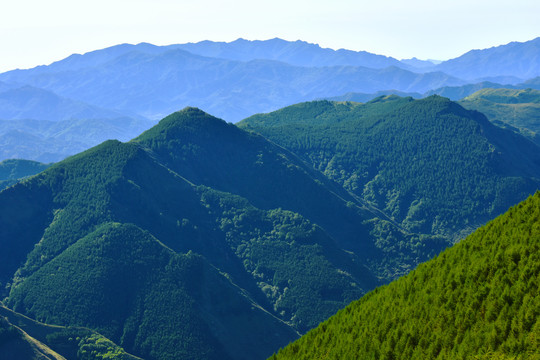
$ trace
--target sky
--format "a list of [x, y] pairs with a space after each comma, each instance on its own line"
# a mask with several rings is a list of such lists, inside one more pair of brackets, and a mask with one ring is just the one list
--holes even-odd
[[302, 40], [328, 48], [339, 49], [361, 50], [402, 59], [409, 58], [444, 60], [457, 57], [472, 49], [481, 49], [506, 44], [512, 41], [528, 41], [540, 36], [540, 0], [408, 0], [308, 0], [274, 0], [270, 1], [238, 0], [192, 0], [22, 0], [12, 1], [2, 0], [0, 15], [0, 72], [18, 68], [27, 68], [60, 60], [74, 53], [83, 53], [122, 43], [135, 43], [146, 42], [161, 45], [209, 40], [218, 41], [232, 41], [238, 38], [253, 40], [264, 40], [277, 37], [290, 41]]

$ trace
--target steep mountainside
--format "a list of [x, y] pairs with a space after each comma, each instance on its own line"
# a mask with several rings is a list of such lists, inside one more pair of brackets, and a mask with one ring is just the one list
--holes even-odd
[[420, 100], [390, 96], [376, 99], [366, 104], [350, 103], [314, 102], [295, 105], [269, 114], [256, 115], [241, 122], [238, 126], [260, 133], [269, 139], [293, 151], [331, 179], [341, 184], [360, 199], [384, 212], [387, 216], [411, 232], [442, 235], [457, 239], [531, 194], [540, 186], [540, 148], [517, 135], [494, 126], [480, 113], [466, 110], [459, 105], [444, 98], [435, 96]]
[[43, 322], [93, 328], [134, 355], [150, 359], [252, 359], [263, 358], [295, 338], [380, 283], [408, 271], [420, 261], [438, 252], [445, 244], [440, 238], [410, 234], [301, 161], [297, 156], [257, 135], [245, 131], [194, 108], [188, 108], [171, 115], [129, 143], [110, 141], [53, 165], [45, 171], [0, 193], [0, 281], [9, 291], [5, 302], [7, 306]]
[[519, 90], [509, 89], [483, 89], [463, 99], [459, 103], [465, 108], [479, 111], [486, 115], [489, 120], [501, 126], [513, 129], [534, 141], [540, 145], [540, 90], [530, 89]]
[[273, 359], [338, 359], [351, 358], [374, 359], [540, 359], [540, 192], [536, 194], [478, 230], [460, 243], [445, 251], [434, 259], [420, 266], [408, 275], [388, 285], [377, 289], [350, 305], [294, 343], [279, 352]]

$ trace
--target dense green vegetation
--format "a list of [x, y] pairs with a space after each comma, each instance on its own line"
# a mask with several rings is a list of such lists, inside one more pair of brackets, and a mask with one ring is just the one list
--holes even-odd
[[374, 291], [344, 309], [296, 342], [279, 351], [272, 359], [473, 359], [540, 359], [540, 192], [532, 196], [427, 263], [423, 264], [406, 276]]
[[[68, 360], [95, 359], [106, 359], [133, 360], [140, 359], [127, 353], [121, 348], [100, 334], [87, 328], [54, 326], [38, 322], [2, 306], [0, 308], [0, 322], [4, 319], [2, 324], [4, 329], [7, 328], [12, 335], [18, 335], [3, 347], [0, 339], [0, 354], [4, 355], [6, 352], [15, 354], [11, 358], [23, 359], [41, 359], [40, 355], [44, 355], [46, 359], [58, 359], [62, 357]], [[27, 358], [21, 352], [21, 347], [31, 349]], [[24, 336], [16, 330], [15, 326], [26, 332]]]
[[[187, 109], [181, 112], [173, 114], [162, 120], [159, 125], [144, 133], [133, 142], [150, 148], [163, 164], [193, 183], [240, 195], [258, 208], [267, 210], [282, 208], [296, 212], [322, 227], [342, 248], [352, 251], [362, 260], [368, 263], [372, 271], [383, 280], [392, 279], [409, 271], [421, 260], [430, 258], [446, 245], [440, 237], [418, 235], [405, 232], [381, 214], [314, 169], [298, 159], [296, 155], [267, 141], [259, 135], [246, 133], [235, 126], [211, 117], [197, 109]], [[374, 102], [367, 113], [380, 114], [412, 101], [408, 98], [390, 97], [393, 101], [388, 105], [384, 101]], [[298, 104], [306, 119], [316, 118], [318, 114], [326, 115], [323, 110], [310, 112], [310, 107]], [[354, 103], [337, 103], [336, 109], [355, 107]]]
[[34, 161], [29, 160], [15, 159], [11, 159], [0, 162], [0, 191], [5, 188], [14, 184], [18, 181], [24, 178], [29, 176], [34, 175], [44, 170], [52, 164], [45, 164]]
[[459, 105], [444, 98], [433, 96], [420, 100], [388, 96], [378, 98], [365, 104], [320, 101], [295, 105], [269, 114], [256, 115], [241, 122], [240, 127], [253, 130], [294, 152], [363, 201], [378, 209], [409, 232], [442, 235], [449, 239], [457, 239], [535, 191], [540, 184], [540, 149], [511, 133], [491, 125], [482, 114], [465, 110]]
[[507, 89], [483, 89], [459, 101], [462, 106], [468, 109], [479, 111], [486, 115], [488, 119], [498, 125], [515, 131], [529, 138], [540, 145], [540, 90], [530, 89], [523, 90]]
[[[133, 225], [112, 224], [103, 225], [39, 269], [31, 276], [12, 289], [6, 305], [46, 323], [82, 325], [95, 329], [109, 338], [115, 339], [125, 347], [145, 358], [167, 358], [200, 359], [230, 358], [222, 347], [228, 346], [228, 351], [241, 349], [238, 344], [220, 344], [215, 337], [223, 326], [236, 337], [258, 342], [258, 346], [269, 346], [258, 338], [279, 332], [279, 336], [285, 336], [283, 326], [257, 309], [252, 309], [249, 301], [220, 274], [201, 257], [192, 254], [178, 255], [151, 236]], [[245, 349], [246, 355], [256, 355], [257, 350]], [[265, 329], [252, 330], [259, 323], [264, 324]], [[213, 319], [212, 323], [216, 328], [209, 328], [208, 319]], [[219, 304], [207, 304], [219, 300]]]
[[[148, 359], [262, 359], [313, 327], [350, 302], [384, 282], [409, 272], [420, 262], [433, 256], [450, 243], [445, 224], [434, 230], [421, 220], [438, 206], [457, 217], [461, 206], [474, 213], [475, 196], [497, 193], [496, 202], [479, 220], [496, 212], [503, 196], [525, 193], [535, 185], [536, 157], [527, 146], [518, 144], [515, 148], [531, 160], [524, 176], [523, 162], [512, 162], [518, 156], [505, 150], [521, 140], [516, 134], [510, 143], [506, 132], [491, 126], [486, 119], [440, 97], [421, 101], [389, 95], [366, 104], [321, 102], [302, 104], [282, 110], [289, 115], [272, 131], [286, 131], [282, 137], [297, 145], [298, 155], [257, 135], [190, 107], [171, 115], [131, 142], [109, 141], [63, 161], [0, 192], [0, 249], [0, 279], [6, 306], [47, 324], [84, 327], [98, 332], [132, 354]], [[76, 353], [122, 355], [107, 340], [92, 335], [69, 337]], [[456, 191], [483, 179], [488, 190]], [[464, 180], [447, 177], [451, 174], [464, 177], [472, 165], [483, 170]], [[449, 131], [465, 138], [448, 146]], [[437, 173], [415, 173], [434, 165]], [[306, 137], [297, 140], [294, 135], [307, 128]], [[428, 192], [445, 185], [435, 198]], [[511, 164], [514, 177], [503, 177]], [[504, 155], [492, 155], [492, 146]], [[396, 186], [396, 192], [388, 192], [386, 186]], [[455, 202], [443, 202], [443, 193]], [[367, 187], [360, 182], [372, 176]], [[434, 163], [435, 155], [446, 165]], [[498, 139], [495, 146], [486, 139]], [[407, 210], [406, 221], [399, 218]]]
[[251, 134], [195, 109], [186, 109], [165, 119], [158, 125], [130, 143], [111, 141], [55, 164], [45, 171], [0, 193], [0, 246], [8, 251], [0, 252], [0, 272], [8, 306], [43, 322], [67, 326], [85, 326], [97, 331], [135, 355], [151, 359], [176, 358], [208, 359], [219, 358], [263, 358], [312, 327], [380, 283], [379, 277], [386, 269], [391, 276], [409, 271], [419, 259], [418, 253], [394, 251], [389, 246], [384, 253], [375, 242], [374, 231], [423, 246], [427, 238], [405, 233], [387, 220], [371, 221], [377, 216], [339, 186], [307, 166], [293, 154], [258, 135]]

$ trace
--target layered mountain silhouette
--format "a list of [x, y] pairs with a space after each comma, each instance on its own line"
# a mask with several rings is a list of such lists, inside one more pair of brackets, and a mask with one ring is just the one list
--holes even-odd
[[126, 117], [110, 119], [75, 119], [60, 121], [32, 120], [0, 120], [0, 159], [26, 159], [49, 163], [62, 160], [69, 156], [85, 150], [106, 140], [113, 139], [127, 141], [148, 128], [153, 122]]
[[182, 106], [196, 106], [231, 121], [236, 121], [258, 112], [265, 112], [302, 101], [351, 92], [372, 92], [388, 89], [423, 92], [438, 87], [465, 84], [462, 80], [438, 72], [419, 74], [394, 66], [374, 69], [363, 66], [349, 66], [305, 67], [268, 59], [258, 59], [247, 61], [239, 61], [200, 56], [178, 48], [156, 50], [147, 43], [125, 48], [132, 51], [118, 54], [116, 48], [100, 50], [104, 54], [97, 59], [110, 59], [106, 61], [87, 61], [86, 55], [92, 59], [98, 56], [92, 53], [78, 57], [65, 59], [48, 67], [40, 67], [28, 70], [14, 70], [0, 75], [1, 81], [22, 83], [54, 92], [60, 96], [123, 112], [128, 111], [156, 120]]
[[391, 57], [373, 54], [365, 51], [353, 51], [344, 49], [334, 50], [326, 48], [322, 48], [318, 45], [300, 41], [288, 41], [277, 38], [263, 41], [250, 41], [241, 38], [229, 43], [208, 41], [175, 45], [170, 47], [183, 49], [191, 53], [207, 57], [220, 58], [238, 61], [249, 61], [262, 59], [279, 61], [297, 66], [308, 67], [343, 66], [357, 66], [380, 69], [392, 66], [403, 67], [403, 63]]
[[[539, 88], [537, 72], [538, 40], [509, 44], [492, 49], [478, 50], [439, 64], [417, 60], [400, 61], [389, 57], [358, 51], [328, 49], [301, 41], [290, 42], [278, 38], [264, 41], [238, 40], [228, 43], [206, 41], [194, 43], [159, 46], [143, 43], [137, 45], [123, 44], [81, 55], [75, 54], [55, 63], [26, 70], [15, 70], [0, 74], [0, 120], [25, 120], [15, 127], [28, 128], [28, 121], [69, 121], [62, 126], [70, 135], [69, 141], [50, 133], [50, 125], [31, 124], [33, 131], [12, 131], [13, 124], [0, 123], [0, 160], [15, 157], [47, 162], [60, 160], [97, 144], [106, 139], [127, 140], [154, 124], [143, 121], [148, 118], [155, 122], [170, 113], [186, 106], [195, 106], [234, 123], [256, 113], [273, 111], [292, 104], [323, 98], [368, 101], [382, 94], [394, 94], [421, 97], [437, 94], [458, 100], [482, 88]], [[84, 138], [80, 133], [101, 134]], [[118, 128], [125, 128], [127, 133], [122, 137]]]
[[[445, 86], [456, 86], [480, 80], [502, 83], [518, 83], [538, 76], [538, 39], [522, 43], [513, 43], [485, 50], [475, 50], [432, 67], [412, 66], [410, 61], [401, 62], [395, 59], [362, 51], [331, 50], [301, 41], [291, 42], [279, 39], [252, 41], [240, 39], [229, 43], [205, 42], [160, 46], [144, 43], [136, 45], [125, 44], [70, 57], [47, 66], [40, 66], [33, 69], [10, 71], [0, 75], [3, 86], [8, 89], [15, 84], [24, 84], [54, 92], [60, 96], [95, 106], [157, 119], [181, 106], [196, 105], [230, 121], [236, 121], [258, 112], [265, 112], [298, 102], [323, 97], [338, 96], [347, 92], [373, 93], [383, 90], [424, 92]], [[257, 96], [258, 101], [247, 103], [243, 99]], [[256, 94], [264, 93], [264, 97]]]
[[154, 123], [142, 117], [100, 108], [86, 103], [61, 97], [50, 91], [28, 86], [9, 88], [0, 93], [0, 159], [20, 158], [45, 162], [53, 162], [61, 160], [68, 156], [87, 149], [111, 138], [127, 141], [147, 129]]
[[508, 44], [481, 50], [472, 50], [461, 56], [441, 63], [435, 69], [463, 79], [471, 79], [505, 77], [514, 77], [518, 79], [526, 80], [540, 76], [540, 36], [536, 39], [521, 43], [519, 42], [512, 42]]
[[124, 117], [125, 114], [109, 110], [103, 109], [77, 101], [62, 98], [52, 92], [29, 86], [22, 87], [7, 90], [0, 93], [0, 119], [13, 120], [22, 120], [27, 119], [57, 121], [76, 119], [111, 119]]

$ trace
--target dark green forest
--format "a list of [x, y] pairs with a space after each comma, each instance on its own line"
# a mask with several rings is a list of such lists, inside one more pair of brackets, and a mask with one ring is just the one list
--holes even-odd
[[416, 269], [406, 276], [373, 291], [350, 305], [294, 343], [281, 350], [271, 359], [506, 359], [540, 359], [540, 192], [531, 197], [476, 231], [467, 238]]
[[409, 232], [443, 236], [451, 242], [457, 240], [534, 192], [540, 184], [540, 152], [538, 147], [512, 132], [494, 126], [480, 113], [466, 110], [454, 102], [438, 96], [417, 100], [390, 95], [377, 98], [365, 104], [321, 101], [294, 105], [269, 114], [256, 115], [241, 122], [239, 126], [259, 133], [294, 152], [328, 177], [341, 185], [360, 200], [380, 210], [390, 219]]
[[236, 126], [191, 107], [167, 116], [157, 125], [126, 144], [114, 139], [50, 166], [46, 170], [0, 191], [0, 249], [0, 290], [5, 306], [46, 324], [89, 328], [92, 332], [71, 343], [78, 357], [101, 353], [122, 356], [123, 351], [147, 359], [264, 359], [378, 286], [406, 274], [488, 220], [535, 191], [540, 183], [540, 149], [519, 135], [493, 126], [484, 116], [438, 96], [419, 101], [387, 95], [365, 104], [321, 101], [299, 104], [270, 114], [253, 117]]
[[51, 164], [45, 164], [38, 162], [29, 160], [15, 159], [11, 159], [0, 162], [0, 190], [1, 190], [16, 183], [18, 181], [22, 179], [36, 174], [48, 168]]
[[[381, 282], [367, 266], [367, 255], [379, 256], [368, 226], [363, 223], [365, 210], [338, 195], [348, 194], [311, 169], [286, 150], [195, 109], [186, 109], [167, 118], [155, 128], [130, 143], [110, 141], [52, 166], [38, 175], [0, 192], [0, 245], [10, 251], [1, 253], [0, 273], [4, 287], [9, 290], [5, 302], [10, 308], [46, 323], [88, 327], [94, 329], [135, 355], [150, 359], [175, 358], [211, 359], [222, 358], [263, 358], [314, 326]], [[338, 241], [366, 250], [359, 255], [343, 250]]]

